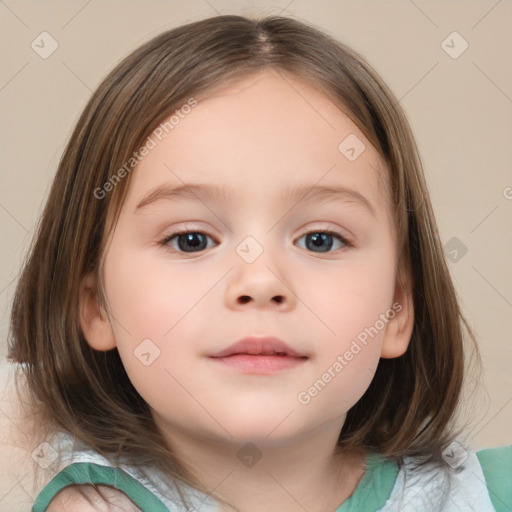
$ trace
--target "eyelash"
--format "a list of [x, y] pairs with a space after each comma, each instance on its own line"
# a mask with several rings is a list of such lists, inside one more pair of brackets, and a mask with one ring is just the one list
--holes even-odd
[[[177, 236], [185, 234], [194, 233], [202, 234], [214, 239], [211, 235], [200, 230], [188, 229], [176, 229], [173, 233], [158, 241], [159, 246], [161, 246], [165, 249], [174, 252], [185, 255], [193, 255], [195, 252], [187, 253], [169, 247], [168, 243]], [[304, 233], [299, 239], [309, 234], [317, 233], [332, 235], [340, 240], [344, 245], [344, 247], [325, 253], [316, 253], [319, 254], [325, 254], [334, 253], [340, 250], [352, 247], [355, 247], [350, 241], [338, 232], [318, 229], [314, 229]], [[205, 250], [200, 251], [196, 251], [202, 254]]]

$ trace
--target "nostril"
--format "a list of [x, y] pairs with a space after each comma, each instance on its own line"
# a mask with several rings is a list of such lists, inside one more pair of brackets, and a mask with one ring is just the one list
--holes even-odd
[[[252, 297], [248, 296], [242, 296], [238, 298], [238, 302], [242, 304], [244, 304], [250, 301]], [[283, 296], [279, 295], [280, 296], [276, 296], [271, 300], [273, 300], [278, 303], [282, 303], [284, 299]]]

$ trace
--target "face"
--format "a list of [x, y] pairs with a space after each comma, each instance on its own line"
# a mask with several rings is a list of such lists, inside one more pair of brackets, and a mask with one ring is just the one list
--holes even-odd
[[[266, 70], [197, 101], [165, 135], [153, 131], [154, 144], [132, 172], [130, 187], [105, 255], [103, 277], [110, 314], [111, 346], [87, 340], [98, 349], [117, 347], [132, 383], [151, 408], [159, 426], [168, 433], [178, 432], [226, 442], [254, 441], [271, 443], [302, 436], [330, 422], [338, 422], [341, 429], [347, 410], [357, 402], [369, 385], [381, 355], [401, 350], [393, 327], [399, 317], [395, 294], [395, 232], [390, 220], [390, 207], [377, 176], [385, 172], [377, 152], [353, 122], [320, 92], [291, 77]], [[275, 336], [304, 357], [291, 366], [270, 371], [247, 370], [210, 357], [245, 336]], [[186, 195], [172, 194], [171, 189], [185, 185]], [[346, 189], [335, 192], [314, 187]]]

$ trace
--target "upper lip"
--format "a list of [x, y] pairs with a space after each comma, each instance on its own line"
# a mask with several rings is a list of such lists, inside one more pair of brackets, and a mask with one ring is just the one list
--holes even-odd
[[211, 355], [210, 357], [225, 357], [236, 354], [251, 354], [255, 355], [262, 354], [280, 354], [292, 357], [308, 357], [293, 349], [284, 342], [278, 338], [270, 336], [260, 337], [250, 336], [241, 339], [222, 350]]

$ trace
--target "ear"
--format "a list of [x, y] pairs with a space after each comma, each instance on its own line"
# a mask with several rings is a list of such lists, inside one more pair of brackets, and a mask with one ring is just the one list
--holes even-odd
[[395, 313], [395, 317], [389, 320], [385, 332], [381, 353], [381, 358], [395, 358], [403, 355], [408, 348], [414, 325], [414, 311], [411, 279], [400, 268], [400, 275], [395, 290], [393, 306]]
[[116, 347], [116, 343], [113, 331], [107, 315], [103, 308], [100, 308], [97, 303], [97, 288], [95, 279], [93, 275], [89, 273], [81, 282], [79, 296], [80, 324], [86, 340], [93, 350], [104, 351], [110, 350]]

